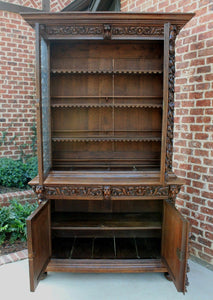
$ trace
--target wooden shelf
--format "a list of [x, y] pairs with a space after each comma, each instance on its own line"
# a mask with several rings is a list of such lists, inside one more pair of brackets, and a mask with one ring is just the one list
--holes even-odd
[[51, 107], [56, 108], [94, 108], [162, 108], [162, 104], [141, 104], [101, 104], [93, 103], [87, 104], [69, 103], [59, 103], [55, 104], [51, 104]]
[[74, 230], [72, 231], [86, 230], [90, 231], [94, 229], [101, 231], [109, 229], [114, 231], [121, 230], [135, 230], [150, 229], [148, 230], [156, 229], [160, 230], [162, 225], [161, 222], [161, 215], [158, 213], [107, 213], [71, 213], [64, 212], [60, 213], [55, 213], [52, 217], [52, 230]]
[[164, 72], [161, 70], [140, 70], [113, 70], [115, 71], [107, 70], [81, 70], [59, 69], [52, 69], [51, 72], [53, 74], [161, 74]]
[[159, 142], [161, 141], [161, 137], [140, 137], [142, 138], [136, 137], [99, 137], [95, 136], [97, 137], [68, 137], [53, 137], [52, 140], [54, 142]]
[[51, 107], [56, 108], [60, 107], [63, 108], [88, 108], [92, 107], [97, 108], [162, 108], [162, 104], [163, 100], [162, 97], [152, 96], [51, 96]]

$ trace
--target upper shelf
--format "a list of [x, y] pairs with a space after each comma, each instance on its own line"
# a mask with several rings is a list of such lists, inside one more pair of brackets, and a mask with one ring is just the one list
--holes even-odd
[[162, 57], [158, 58], [110, 58], [106, 58], [74, 57], [64, 57], [63, 60], [57, 58], [52, 61], [51, 72], [54, 74], [159, 74], [163, 73], [163, 61]]
[[53, 69], [52, 68], [51, 73], [56, 74], [161, 74], [164, 72], [161, 70], [113, 70], [115, 71], [107, 70], [83, 70], [77, 69], [79, 70], [67, 69]]
[[84, 108], [90, 107], [99, 108], [105, 107], [114, 108], [162, 108], [162, 97], [152, 96], [52, 96], [51, 99], [51, 107], [55, 108], [59, 107]]

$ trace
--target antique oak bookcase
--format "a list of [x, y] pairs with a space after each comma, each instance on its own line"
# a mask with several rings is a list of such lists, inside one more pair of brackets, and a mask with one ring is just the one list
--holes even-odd
[[23, 14], [24, 19], [35, 28], [36, 39], [37, 124], [39, 175], [30, 182], [38, 196], [39, 208], [27, 219], [30, 278], [30, 287], [33, 292], [43, 274], [49, 271], [60, 272], [162, 272], [168, 273], [178, 291], [185, 292], [187, 283], [188, 224], [175, 207], [175, 199], [183, 182], [172, 173], [174, 94], [175, 54], [175, 38], [182, 27], [192, 18], [193, 14], [94, 13], [45, 13], [43, 14]]

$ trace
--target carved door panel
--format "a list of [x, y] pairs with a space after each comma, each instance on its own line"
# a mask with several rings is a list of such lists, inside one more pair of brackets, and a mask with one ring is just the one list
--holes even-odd
[[30, 275], [30, 290], [34, 292], [36, 288], [42, 275], [45, 270], [50, 258], [51, 254], [51, 248], [50, 225], [50, 205], [49, 200], [41, 204], [27, 219], [28, 248], [29, 263]]
[[178, 291], [184, 293], [186, 290], [187, 277], [186, 279], [187, 264], [188, 246], [188, 241], [189, 225], [188, 221], [184, 219], [178, 210], [171, 204], [165, 201], [164, 206], [164, 219], [163, 223], [162, 244], [162, 256], [167, 266], [170, 275]]

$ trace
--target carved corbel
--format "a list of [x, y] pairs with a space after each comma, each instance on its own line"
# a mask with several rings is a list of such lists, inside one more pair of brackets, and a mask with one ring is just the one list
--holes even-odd
[[43, 201], [45, 200], [45, 189], [43, 185], [35, 185], [37, 186], [33, 186], [33, 190], [37, 195], [38, 200], [37, 200], [39, 204]]
[[169, 202], [173, 204], [174, 206], [175, 204], [175, 202], [177, 194], [180, 192], [181, 186], [182, 185], [170, 185], [169, 188]]
[[103, 27], [103, 38], [106, 39], [111, 39], [112, 33], [112, 29], [110, 24], [104, 24]]
[[111, 198], [111, 190], [110, 186], [104, 186], [103, 193], [104, 199], [106, 200], [110, 200]]

